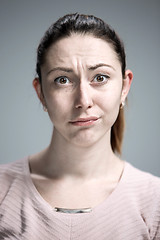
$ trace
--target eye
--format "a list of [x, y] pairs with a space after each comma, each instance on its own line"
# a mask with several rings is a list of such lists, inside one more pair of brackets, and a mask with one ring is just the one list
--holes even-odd
[[110, 76], [99, 74], [97, 75], [96, 75], [93, 81], [95, 83], [106, 83], [108, 81], [109, 77]]
[[54, 80], [54, 82], [56, 82], [58, 84], [65, 85], [70, 83], [69, 79], [66, 77], [62, 77], [64, 76], [60, 77], [59, 77]]

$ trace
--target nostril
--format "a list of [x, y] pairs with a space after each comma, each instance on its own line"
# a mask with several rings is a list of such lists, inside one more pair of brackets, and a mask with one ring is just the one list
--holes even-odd
[[81, 108], [83, 107], [79, 104], [80, 105], [76, 105], [75, 107], [76, 109]]
[[77, 109], [86, 108], [92, 108], [92, 105], [88, 105], [78, 104], [74, 107]]

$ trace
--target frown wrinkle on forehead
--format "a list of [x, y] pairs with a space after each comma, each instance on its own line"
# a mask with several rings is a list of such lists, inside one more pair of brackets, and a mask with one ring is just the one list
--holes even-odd
[[71, 72], [73, 71], [77, 73], [81, 71], [88, 70], [94, 70], [99, 67], [107, 67], [113, 70], [120, 70], [121, 66], [116, 54], [113, 49], [108, 43], [101, 39], [98, 39], [92, 36], [77, 36], [75, 35], [70, 37], [66, 38], [60, 40], [51, 47], [50, 48], [47, 54], [46, 59], [45, 67], [48, 75], [50, 72], [57, 71]]
[[[90, 66], [89, 65], [87, 69], [91, 71], [93, 71], [101, 67], [107, 67], [113, 69], [115, 71], [116, 71], [115, 68], [110, 65], [104, 63], [100, 63], [92, 66]], [[54, 67], [56, 68], [52, 68], [47, 74], [48, 75], [52, 72], [60, 71], [63, 72], [69, 73], [73, 73], [73, 69], [69, 68], [61, 67]]]

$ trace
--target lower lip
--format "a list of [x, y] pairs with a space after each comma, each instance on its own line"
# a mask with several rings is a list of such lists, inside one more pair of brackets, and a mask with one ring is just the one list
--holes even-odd
[[95, 124], [95, 123], [98, 119], [94, 120], [82, 121], [72, 122], [72, 125], [77, 126], [90, 126]]

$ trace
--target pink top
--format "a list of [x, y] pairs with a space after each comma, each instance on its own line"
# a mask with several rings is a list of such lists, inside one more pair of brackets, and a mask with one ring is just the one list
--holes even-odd
[[126, 162], [124, 171], [120, 181], [116, 188], [107, 199], [87, 213], [76, 213], [76, 214], [56, 212], [41, 196], [36, 189], [31, 179], [29, 170], [28, 157], [23, 160], [0, 166], [0, 239], [4, 239], [43, 240], [143, 240], [153, 239], [160, 240], [160, 178], [154, 176], [150, 174], [141, 171], [135, 168]]

